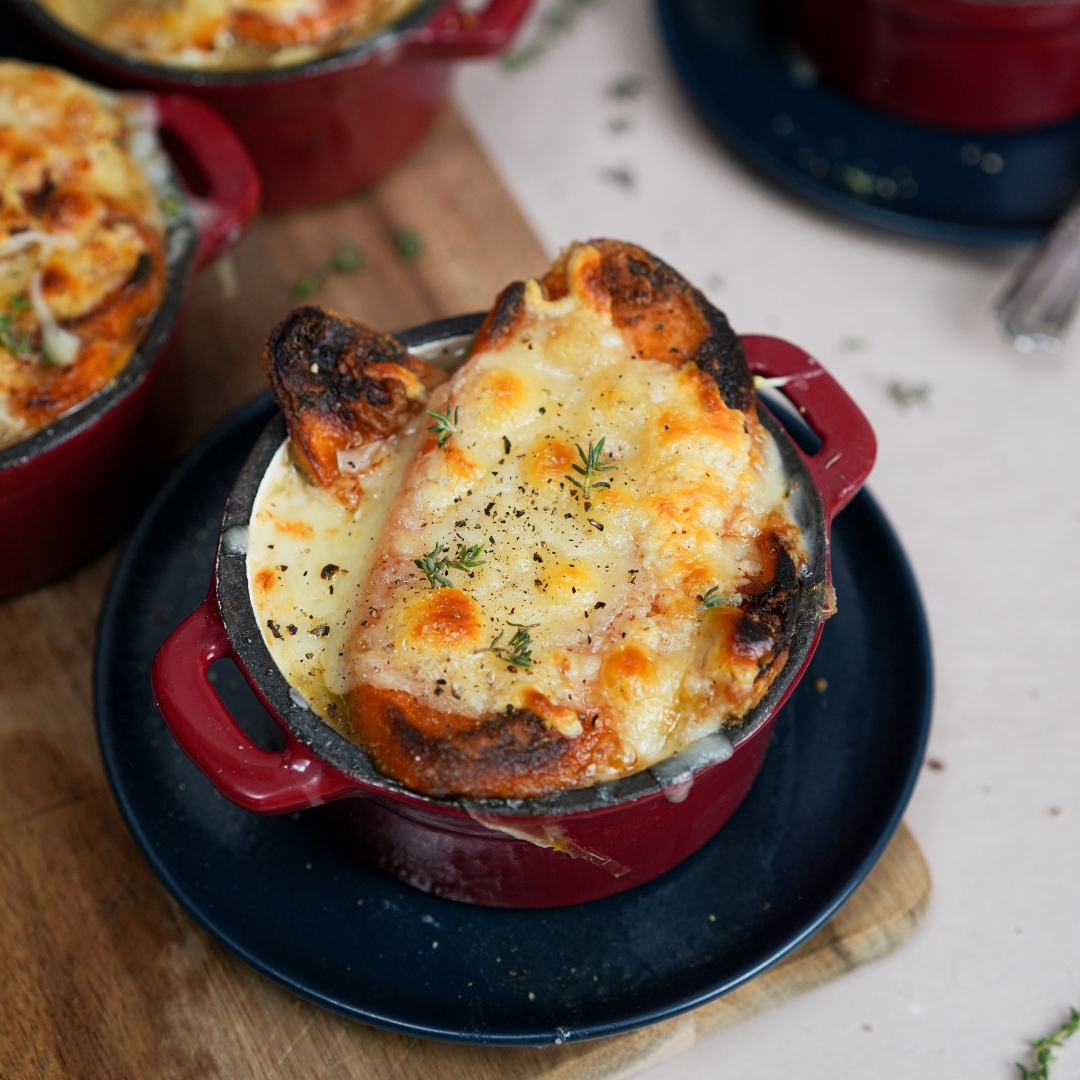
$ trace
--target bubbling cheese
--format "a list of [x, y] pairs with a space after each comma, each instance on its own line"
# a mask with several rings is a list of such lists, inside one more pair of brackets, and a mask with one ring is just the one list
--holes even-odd
[[420, 0], [152, 0], [132, 3], [127, 0], [42, 0], [43, 5], [66, 26], [110, 49], [144, 61], [176, 67], [225, 70], [283, 67], [305, 62], [358, 41], [397, 19]]
[[0, 446], [24, 437], [101, 390], [126, 365], [163, 296], [165, 276], [164, 227], [152, 176], [159, 154], [148, 109], [140, 101], [109, 94], [53, 69], [5, 60], [0, 63]]
[[[536, 281], [527, 283], [524, 315], [507, 341], [478, 353], [432, 394], [428, 409], [454, 419], [455, 432], [440, 445], [434, 435], [397, 438], [361, 477], [363, 493], [354, 513], [305, 481], [283, 446], [267, 471], [253, 509], [248, 565], [252, 600], [268, 646], [284, 675], [322, 715], [348, 734], [347, 698], [359, 686], [408, 696], [423, 708], [481, 720], [509, 707], [528, 711], [571, 740], [592, 724], [614, 733], [619, 747], [590, 776], [606, 780], [647, 767], [741, 716], [754, 703], [760, 656], [734, 641], [746, 590], [772, 573], [762, 535], [782, 534], [797, 561], [803, 549], [788, 506], [788, 483], [776, 443], [754, 415], [727, 407], [713, 379], [690, 362], [680, 367], [634, 354], [605, 308], [581, 289], [549, 301]], [[459, 569], [442, 564], [442, 581], [428, 578], [418, 561], [458, 560], [476, 546], [483, 564]], [[585, 460], [603, 439], [602, 464], [588, 495], [580, 488]], [[508, 644], [524, 629], [531, 660], [514, 663]], [[324, 581], [318, 569], [326, 564], [342, 569]]]
[[354, 514], [316, 485], [293, 463], [287, 439], [271, 459], [254, 503], [248, 532], [247, 563], [250, 597], [261, 630], [275, 662], [311, 708], [347, 735], [352, 735], [344, 699], [348, 688], [345, 655], [360, 600], [373, 566], [376, 548], [389, 516], [394, 494], [409, 458], [415, 451], [424, 432], [417, 430], [388, 442], [384, 455], [367, 463], [363, 503]]

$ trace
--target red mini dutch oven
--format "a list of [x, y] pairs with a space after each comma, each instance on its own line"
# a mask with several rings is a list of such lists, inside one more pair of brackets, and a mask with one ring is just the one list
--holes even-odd
[[163, 385], [192, 275], [232, 247], [258, 206], [259, 179], [242, 145], [221, 118], [200, 101], [172, 95], [149, 95], [156, 108], [159, 135], [198, 169], [202, 194], [187, 197], [179, 186], [171, 193], [180, 212], [166, 214], [167, 281], [164, 298], [142, 341], [123, 370], [102, 391], [32, 435], [0, 451], [0, 597], [37, 585], [73, 567], [114, 538], [133, 518], [163, 470], [169, 449], [163, 434], [174, 429]]
[[15, 0], [18, 7], [31, 22], [76, 57], [90, 76], [109, 85], [179, 92], [202, 98], [228, 120], [251, 154], [263, 182], [263, 209], [274, 211], [295, 209], [334, 199], [377, 179], [406, 154], [427, 130], [448, 93], [452, 60], [496, 54], [508, 44], [532, 0], [493, 0], [475, 19], [462, 15], [455, 4], [440, 0], [424, 0], [396, 21], [337, 54], [283, 69], [230, 73], [187, 70], [140, 62], [103, 48], [60, 23], [34, 0]]
[[[391, 876], [438, 896], [485, 905], [524, 908], [563, 906], [608, 896], [651, 880], [693, 853], [727, 821], [749, 790], [763, 762], [778, 711], [802, 675], [816, 647], [831, 591], [828, 541], [830, 520], [855, 495], [872, 466], [876, 443], [869, 424], [852, 400], [815, 360], [794, 345], [770, 337], [744, 337], [743, 346], [753, 372], [789, 378], [782, 388], [823, 442], [814, 456], [803, 455], [765, 408], [761, 418], [777, 440], [793, 489], [793, 507], [810, 551], [789, 659], [760, 705], [729, 736], [711, 736], [653, 768], [619, 780], [543, 798], [474, 801], [421, 796], [376, 772], [365, 752], [315, 715], [291, 689], [267, 651], [250, 602], [246, 566], [246, 528], [264, 471], [287, 433], [282, 417], [277, 417], [258, 440], [232, 489], [223, 516], [214, 580], [205, 603], [173, 632], [155, 658], [151, 676], [158, 707], [181, 748], [226, 798], [255, 813], [281, 813], [314, 807], [345, 847]], [[288, 744], [282, 752], [262, 751], [242, 732], [206, 678], [210, 663], [231, 656], [284, 732]], [[484, 317], [480, 314], [421, 327], [397, 336], [408, 348], [429, 358], [463, 354]]]
[[1080, 113], [1080, 1], [1029, 2], [1025, 0], [787, 0], [790, 33], [828, 81], [857, 98], [907, 119], [952, 129], [989, 132], [1020, 131], [1060, 122]]

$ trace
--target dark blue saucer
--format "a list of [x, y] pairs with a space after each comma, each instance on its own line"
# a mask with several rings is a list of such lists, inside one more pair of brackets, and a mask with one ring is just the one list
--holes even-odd
[[[755, 788], [728, 825], [696, 855], [652, 883], [594, 904], [544, 911], [509, 911], [474, 907], [432, 898], [360, 864], [334, 847], [311, 813], [259, 818], [226, 802], [180, 752], [156, 710], [149, 685], [149, 666], [164, 637], [205, 597], [211, 576], [218, 524], [227, 492], [254, 440], [275, 411], [267, 394], [228, 417], [192, 451], [147, 511], [118, 563], [101, 613], [95, 662], [95, 705], [103, 760], [122, 813], [150, 864], [179, 902], [213, 936], [263, 973], [305, 998], [362, 1021], [420, 1036], [492, 1044], [544, 1044], [616, 1034], [672, 1016], [723, 994], [779, 960], [828, 920], [870, 870], [898, 825], [918, 774], [931, 719], [931, 664], [928, 634], [916, 586], [898, 542], [871, 496], [861, 493], [834, 524], [833, 569], [840, 610], [827, 624], [811, 668], [779, 718], [772, 747]], [[271, 744], [277, 731], [228, 660], [212, 668], [220, 694], [256, 741]]]
[[1080, 119], [1050, 128], [1008, 135], [963, 134], [932, 129], [894, 119], [817, 82], [812, 68], [789, 49], [771, 23], [771, 0], [655, 0], [660, 27], [676, 72], [705, 117], [732, 145], [766, 173], [800, 193], [843, 214], [880, 227], [937, 240], [976, 244], [1009, 244], [1035, 241], [1052, 225], [1080, 189]]

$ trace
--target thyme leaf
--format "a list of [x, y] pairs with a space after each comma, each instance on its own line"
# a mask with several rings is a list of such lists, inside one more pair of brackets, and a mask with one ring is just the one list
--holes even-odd
[[446, 563], [448, 567], [463, 571], [467, 571], [486, 564], [486, 560], [477, 558], [483, 549], [481, 544], [467, 546], [462, 544], [455, 559]]
[[1070, 1006], [1070, 1017], [1050, 1036], [1034, 1040], [1030, 1044], [1033, 1050], [1032, 1056], [1035, 1068], [1030, 1070], [1021, 1063], [1016, 1063], [1021, 1075], [1021, 1080], [1048, 1080], [1050, 1063], [1056, 1060], [1052, 1054], [1052, 1049], [1061, 1047], [1066, 1039], [1074, 1035], [1080, 1027], [1080, 1012]]
[[616, 471], [618, 467], [610, 462], [602, 462], [600, 457], [602, 453], [606, 437], [602, 437], [596, 445], [590, 442], [587, 454], [578, 443], [576, 447], [585, 467], [583, 468], [577, 464], [572, 465], [573, 470], [584, 478], [584, 483], [567, 474], [563, 476], [582, 491], [583, 498], [589, 499], [593, 488], [605, 488], [610, 489], [610, 481], [596, 479], [597, 475], [606, 472]]
[[309, 299], [317, 292], [324, 282], [326, 275], [324, 268], [319, 268], [307, 272], [298, 279], [294, 286], [294, 294], [301, 299]]
[[507, 626], [514, 626], [516, 630], [507, 645], [500, 646], [500, 641], [505, 636], [506, 630], [502, 631], [493, 638], [490, 646], [477, 652], [492, 652], [510, 665], [521, 668], [531, 668], [534, 664], [531, 654], [531, 639], [528, 630], [540, 624], [521, 624], [508, 622]]
[[452, 587], [452, 582], [445, 576], [444, 572], [449, 564], [449, 555], [444, 555], [440, 558], [441, 553], [448, 550], [440, 544], [436, 544], [432, 551], [428, 553], [421, 559], [415, 559], [414, 563], [424, 574], [431, 588]]
[[327, 262], [304, 273], [294, 285], [294, 294], [301, 299], [310, 299], [322, 286], [330, 273], [345, 274], [352, 274], [361, 272], [368, 267], [368, 256], [361, 248], [352, 244], [340, 244]]
[[368, 255], [356, 245], [344, 244], [338, 247], [329, 263], [332, 271], [341, 274], [353, 274], [358, 273], [367, 268], [368, 262]]
[[427, 409], [427, 414], [435, 419], [436, 423], [428, 428], [428, 431], [436, 434], [438, 447], [442, 448], [453, 435], [461, 433], [461, 428], [457, 427], [459, 408], [455, 408], [452, 421], [450, 417], [449, 405], [445, 415]]
[[409, 263], [415, 260], [422, 253], [424, 246], [424, 242], [420, 233], [415, 228], [402, 228], [395, 231], [394, 236], [394, 245], [400, 259], [404, 262]]

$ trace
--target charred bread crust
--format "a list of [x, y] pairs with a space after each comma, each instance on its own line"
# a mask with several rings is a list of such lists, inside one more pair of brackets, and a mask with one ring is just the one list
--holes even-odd
[[525, 311], [525, 283], [517, 280], [505, 287], [496, 300], [478, 332], [473, 348], [473, 353], [500, 348], [511, 336], [517, 328]]
[[752, 375], [746, 362], [741, 343], [722, 312], [666, 263], [639, 246], [608, 239], [595, 239], [566, 248], [541, 282], [547, 299], [556, 299], [568, 294], [568, 265], [577, 251], [588, 246], [600, 252], [600, 284], [610, 299], [613, 321], [638, 355], [667, 362], [677, 367], [691, 361], [713, 378], [727, 407], [756, 415], [756, 399]]
[[319, 484], [348, 499], [348, 486], [339, 466], [338, 451], [353, 450], [396, 433], [408, 417], [419, 412], [431, 388], [446, 378], [443, 373], [408, 353], [394, 338], [315, 306], [307, 306], [291, 312], [268, 336], [263, 354], [263, 365], [276, 401], [285, 418], [299, 459]]
[[408, 693], [362, 685], [350, 694], [352, 721], [361, 740], [379, 771], [413, 790], [431, 796], [467, 795], [476, 798], [534, 797], [588, 784], [598, 761], [614, 748], [615, 738], [602, 728], [587, 726], [578, 737], [567, 738], [531, 711], [512, 707], [480, 719], [429, 709]]

